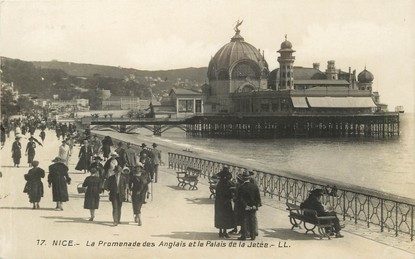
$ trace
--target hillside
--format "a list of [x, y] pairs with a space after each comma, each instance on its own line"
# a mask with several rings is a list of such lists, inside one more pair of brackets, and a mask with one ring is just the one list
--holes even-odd
[[36, 67], [46, 69], [57, 69], [65, 71], [69, 75], [87, 77], [92, 77], [97, 74], [104, 76], [123, 79], [128, 76], [133, 75], [138, 78], [151, 77], [155, 78], [159, 77], [165, 80], [166, 78], [170, 81], [176, 81], [177, 78], [186, 79], [200, 83], [204, 83], [206, 81], [207, 67], [197, 68], [189, 68], [166, 70], [153, 71], [141, 70], [111, 66], [88, 64], [81, 64], [69, 62], [51, 61], [44, 62], [34, 61], [33, 63]]

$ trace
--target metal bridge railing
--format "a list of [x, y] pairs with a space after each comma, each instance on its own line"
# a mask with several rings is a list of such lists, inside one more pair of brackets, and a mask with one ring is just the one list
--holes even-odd
[[[414, 211], [415, 203], [401, 201], [365, 193], [344, 188], [338, 188], [337, 196], [330, 196], [324, 197], [323, 203], [328, 204], [333, 207], [338, 214], [342, 215], [343, 221], [347, 218], [355, 223], [364, 222], [368, 227], [375, 226], [379, 228], [382, 233], [386, 230], [394, 232], [396, 237], [399, 234], [408, 234], [412, 242], [414, 235]], [[306, 199], [310, 190], [314, 188], [323, 188], [326, 186], [319, 183], [289, 177], [267, 172], [257, 170], [253, 170], [260, 189], [264, 196], [268, 195], [272, 198], [283, 200], [294, 203], [300, 203]], [[229, 163], [225, 163], [176, 153], [168, 153], [168, 163], [169, 167], [177, 170], [184, 170], [188, 167], [196, 168], [201, 170], [201, 176], [205, 178], [209, 177], [217, 173], [226, 165], [234, 177], [245, 170], [245, 167]]]

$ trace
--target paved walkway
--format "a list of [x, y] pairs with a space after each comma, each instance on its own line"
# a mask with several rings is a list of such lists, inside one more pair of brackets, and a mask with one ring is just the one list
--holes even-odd
[[[415, 258], [415, 251], [408, 249], [404, 250], [388, 245], [387, 239], [374, 241], [348, 231], [344, 232], [345, 238], [341, 239], [321, 240], [310, 234], [304, 235], [303, 230], [292, 231], [287, 217], [287, 212], [275, 206], [263, 205], [258, 213], [259, 229], [258, 240], [241, 242], [234, 235], [229, 239], [220, 239], [213, 225], [214, 209], [214, 201], [209, 199], [209, 191], [207, 185], [199, 183], [199, 190], [191, 191], [177, 187], [177, 180], [174, 171], [165, 167], [160, 168], [159, 182], [154, 184], [153, 197], [142, 209], [143, 226], [139, 227], [134, 223], [131, 203], [123, 203], [121, 225], [112, 227], [111, 205], [106, 194], [102, 196], [99, 210], [96, 210], [95, 222], [88, 222], [89, 212], [83, 208], [83, 195], [77, 193], [77, 185], [83, 181], [87, 175], [74, 170], [76, 159], [71, 160], [69, 166], [72, 183], [69, 187], [70, 201], [63, 204], [64, 211], [55, 211], [51, 193], [44, 179], [45, 194], [40, 204], [41, 210], [32, 210], [27, 195], [22, 192], [25, 181], [23, 176], [29, 169], [26, 164], [26, 157], [22, 158], [21, 168], [11, 167], [12, 161], [10, 155], [11, 141], [9, 140], [1, 151], [0, 168], [3, 176], [0, 180], [0, 258], [82, 258], [89, 257], [112, 258], [116, 257], [125, 258], [196, 258], [201, 257], [206, 258], [225, 257], [256, 258], [260, 256], [266, 258], [333, 258]], [[46, 170], [57, 153], [60, 142], [53, 136], [52, 132], [47, 132], [45, 146], [37, 148], [36, 160], [40, 160], [40, 167]], [[23, 138], [21, 146], [25, 147], [27, 140]], [[73, 154], [77, 155], [80, 147], [76, 147]], [[264, 203], [272, 205], [276, 201]]]

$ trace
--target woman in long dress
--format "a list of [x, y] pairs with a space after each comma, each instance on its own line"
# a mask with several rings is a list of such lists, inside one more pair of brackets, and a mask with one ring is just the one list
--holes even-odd
[[12, 156], [14, 164], [15, 167], [19, 167], [20, 161], [22, 154], [21, 156], [21, 151], [22, 145], [21, 147], [20, 138], [21, 138], [19, 135], [15, 137], [15, 140], [12, 145]]
[[236, 226], [235, 223], [235, 219], [234, 212], [232, 208], [232, 200], [233, 194], [231, 189], [232, 185], [231, 181], [232, 175], [229, 171], [227, 167], [224, 167], [222, 171], [217, 174], [220, 178], [216, 188], [215, 211], [215, 222], [214, 220], [215, 227], [219, 229], [219, 237], [224, 237], [229, 238], [227, 231], [227, 229], [232, 229]]
[[101, 188], [101, 181], [97, 173], [97, 169], [95, 168], [91, 168], [90, 171], [91, 175], [87, 177], [84, 181], [82, 185], [83, 187], [87, 187], [85, 194], [84, 203], [84, 209], [89, 209], [90, 211], [90, 217], [89, 221], [93, 221], [95, 216], [95, 210], [99, 208], [99, 204]]
[[43, 197], [44, 191], [43, 182], [42, 184], [41, 178], [44, 178], [45, 174], [44, 170], [38, 167], [39, 163], [38, 161], [33, 161], [32, 164], [33, 168], [30, 169], [28, 173], [24, 176], [27, 181], [28, 189], [29, 202], [34, 204], [33, 205], [33, 209], [38, 209], [40, 208], [39, 203], [42, 197]]
[[83, 170], [85, 174], [89, 168], [91, 162], [92, 154], [92, 149], [87, 140], [84, 140], [79, 153], [79, 160], [75, 168], [77, 170], [81, 171]]
[[27, 155], [28, 159], [29, 168], [34, 160], [34, 158], [36, 153], [35, 148], [36, 150], [36, 142], [35, 144], [33, 137], [29, 138], [29, 142], [27, 143], [26, 148], [25, 154]]
[[62, 202], [70, 201], [69, 200], [68, 192], [67, 188], [67, 184], [70, 184], [71, 180], [68, 174], [68, 168], [65, 164], [66, 161], [59, 157], [57, 157], [51, 161], [55, 163], [49, 166], [48, 184], [49, 188], [52, 187], [52, 191], [53, 201], [57, 203], [56, 210], [63, 210], [62, 206]]

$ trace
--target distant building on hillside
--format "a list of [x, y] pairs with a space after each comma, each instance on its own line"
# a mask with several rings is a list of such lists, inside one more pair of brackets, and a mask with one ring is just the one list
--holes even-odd
[[138, 97], [126, 96], [112, 96], [107, 99], [102, 100], [102, 109], [107, 110], [136, 110], [145, 109], [149, 107], [150, 101], [148, 100], [143, 100]]

